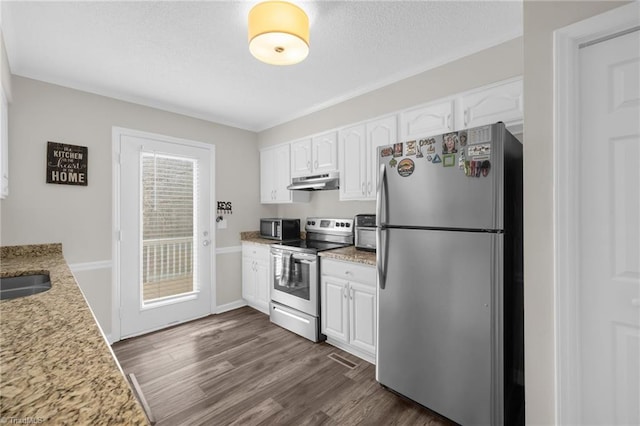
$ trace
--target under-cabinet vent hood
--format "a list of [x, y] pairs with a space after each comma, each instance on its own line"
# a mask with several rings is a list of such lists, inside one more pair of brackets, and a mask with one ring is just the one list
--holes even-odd
[[332, 172], [330, 173], [321, 174], [309, 176], [293, 178], [291, 184], [286, 189], [293, 190], [315, 191], [318, 190], [330, 190], [339, 189], [339, 172]]

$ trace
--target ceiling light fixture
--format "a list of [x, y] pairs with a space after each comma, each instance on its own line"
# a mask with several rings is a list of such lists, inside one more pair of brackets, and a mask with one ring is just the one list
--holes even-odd
[[248, 27], [249, 49], [253, 56], [263, 62], [274, 65], [290, 65], [298, 63], [305, 59], [309, 52], [309, 21], [305, 12], [296, 5], [282, 1], [268, 1], [255, 5], [249, 13], [248, 20]]

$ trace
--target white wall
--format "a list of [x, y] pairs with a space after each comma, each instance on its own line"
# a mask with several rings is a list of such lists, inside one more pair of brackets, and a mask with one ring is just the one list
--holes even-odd
[[[257, 230], [259, 217], [274, 215], [274, 207], [262, 206], [259, 201], [259, 158], [255, 133], [113, 99], [20, 77], [12, 76], [13, 99], [9, 108], [9, 130], [10, 196], [1, 203], [1, 223], [0, 244], [8, 245], [61, 242], [66, 260], [70, 265], [112, 260], [111, 246], [112, 194], [112, 125], [209, 143], [216, 145], [216, 198], [233, 203], [233, 215], [227, 215], [228, 229], [216, 231], [217, 248], [240, 246], [239, 231]], [[87, 146], [89, 163], [87, 187], [46, 184], [45, 164], [47, 140]], [[76, 275], [106, 334], [110, 332], [111, 318], [107, 307], [111, 302], [111, 270], [85, 271]], [[217, 262], [217, 303], [221, 305], [233, 302], [241, 297], [240, 253], [224, 254], [226, 260]], [[229, 262], [228, 257], [238, 258]]]
[[554, 424], [555, 420], [555, 395], [554, 290], [553, 177], [553, 31], [626, 3], [614, 1], [593, 2], [589, 1], [548, 2], [524, 1], [524, 100], [525, 104], [524, 149], [524, 187], [525, 321], [525, 367], [527, 424], [538, 425]]

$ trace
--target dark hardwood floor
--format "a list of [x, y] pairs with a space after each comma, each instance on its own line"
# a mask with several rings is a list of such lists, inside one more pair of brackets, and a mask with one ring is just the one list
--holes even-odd
[[[134, 373], [158, 425], [273, 425], [277, 424], [304, 425], [450, 425], [447, 420], [386, 390], [375, 381], [375, 366], [325, 343], [316, 344], [270, 323], [267, 315], [246, 307], [113, 344], [113, 349], [126, 374]], [[354, 364], [353, 369], [329, 357], [333, 353]]]

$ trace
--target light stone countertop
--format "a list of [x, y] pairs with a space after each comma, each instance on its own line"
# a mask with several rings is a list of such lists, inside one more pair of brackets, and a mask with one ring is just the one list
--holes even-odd
[[[319, 256], [339, 260], [363, 264], [372, 266], [376, 266], [376, 256], [375, 252], [362, 251], [355, 248], [355, 246], [341, 248], [319, 252]], [[261, 238], [260, 239], [258, 231], [254, 231], [250, 232], [241, 232], [241, 242], [248, 242], [260, 244], [272, 244], [277, 241]]]
[[376, 266], [376, 253], [374, 252], [365, 251], [356, 249], [355, 246], [346, 247], [319, 252], [320, 257], [350, 262], [363, 264], [371, 266]]
[[52, 289], [39, 294], [0, 302], [0, 416], [4, 423], [83, 425], [145, 425], [149, 424], [142, 408], [133, 393], [63, 256], [61, 244], [0, 247], [0, 276], [8, 277], [40, 273], [50, 274]]

